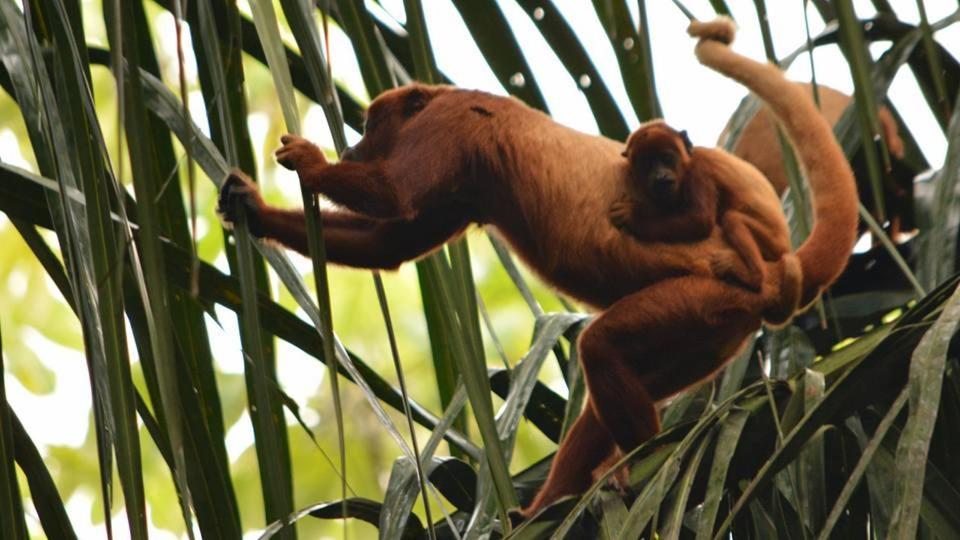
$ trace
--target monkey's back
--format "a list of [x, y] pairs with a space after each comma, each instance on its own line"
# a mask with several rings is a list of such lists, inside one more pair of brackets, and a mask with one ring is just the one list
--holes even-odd
[[[662, 278], [688, 274], [694, 264], [704, 265], [709, 253], [725, 245], [718, 233], [701, 242], [682, 244], [642, 242], [614, 226], [608, 218], [610, 205], [620, 198], [626, 188], [628, 162], [622, 157], [623, 143], [600, 136], [583, 133], [555, 122], [548, 116], [513, 99], [482, 94], [477, 103], [491, 113], [487, 127], [473, 134], [496, 147], [478, 152], [493, 157], [489, 179], [476, 195], [490, 211], [482, 220], [496, 228], [526, 262], [547, 281], [573, 297], [596, 307], [604, 307]], [[688, 261], [687, 268], [677, 268], [680, 259]]]
[[727, 193], [727, 203], [731, 208], [752, 216], [769, 226], [774, 233], [781, 236], [789, 237], [789, 230], [782, 209], [781, 200], [774, 187], [759, 169], [752, 164], [736, 156], [719, 149], [696, 147], [694, 151], [700, 160], [705, 161], [713, 172], [711, 176], [715, 178], [721, 191]]

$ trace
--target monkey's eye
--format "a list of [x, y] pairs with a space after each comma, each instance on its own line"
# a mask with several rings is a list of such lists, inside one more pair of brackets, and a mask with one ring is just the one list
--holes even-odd
[[677, 155], [671, 153], [660, 155], [660, 162], [669, 167], [674, 167], [677, 162]]

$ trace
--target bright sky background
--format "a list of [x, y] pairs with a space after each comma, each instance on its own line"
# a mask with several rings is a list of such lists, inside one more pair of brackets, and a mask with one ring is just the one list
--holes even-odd
[[[692, 52], [693, 42], [685, 33], [687, 20], [669, 0], [648, 0], [656, 83], [665, 117], [675, 126], [686, 129], [696, 144], [713, 145], [733, 110], [746, 93], [742, 87], [697, 64]], [[42, 397], [30, 393], [12, 377], [7, 377], [8, 396], [40, 446], [52, 444], [80, 445], [87, 432], [90, 401], [86, 369], [80, 352], [61, 348], [30, 328], [20, 335], [57, 374], [57, 391]], [[522, 9], [512, 0], [498, 0], [511, 24], [556, 121], [596, 134], [597, 128], [576, 81], [570, 78]], [[430, 34], [440, 68], [458, 85], [505, 93], [483, 60], [450, 0], [423, 0]], [[633, 128], [639, 123], [630, 108], [618, 71], [616, 59], [589, 0], [554, 0], [574, 29], [606, 81]], [[908, 70], [902, 70], [888, 94], [896, 107], [914, 129], [913, 134], [934, 167], [941, 167], [946, 143]], [[767, 4], [777, 56], [784, 56], [805, 43], [802, 1], [770, 0]], [[316, 363], [281, 342], [280, 379], [291, 397], [302, 403], [317, 389]], [[752, 0], [732, 0], [728, 2], [741, 28], [734, 48], [756, 59], [765, 57]], [[849, 71], [836, 47], [819, 48], [814, 56], [818, 81], [848, 93], [853, 91]], [[337, 32], [331, 39], [334, 74], [357, 89], [363, 85], [347, 39]], [[69, 500], [70, 514], [81, 538], [104, 537], [103, 526], [93, 526], [89, 520], [92, 497], [79, 493]], [[228, 451], [233, 459], [253, 441], [246, 414], [227, 434]], [[333, 146], [320, 111], [316, 107], [306, 112], [305, 134], [323, 145]], [[33, 169], [20, 155], [13, 132], [0, 126], [0, 160]], [[234, 316], [221, 316], [222, 329], [211, 324], [212, 338], [228, 350], [238, 350]], [[957, 8], [955, 0], [926, 0], [929, 21], [937, 21]], [[905, 23], [919, 22], [915, 0], [890, 0]], [[960, 24], [939, 33], [936, 39], [950, 51], [960, 51]], [[795, 80], [810, 80], [809, 57], [802, 55], [788, 72]], [[688, 0], [683, 3], [702, 19], [710, 18], [713, 12], [706, 0]], [[257, 146], [266, 134], [266, 118], [252, 117], [249, 124]], [[388, 13], [402, 21], [402, 0], [382, 0]], [[857, 13], [863, 19], [875, 13], [869, 0], [854, 0]], [[191, 99], [191, 108], [201, 125], [205, 125], [199, 91]], [[810, 8], [811, 35], [817, 35], [824, 27], [814, 9]], [[172, 19], [166, 14], [155, 21], [159, 33], [172, 28]], [[120, 539], [126, 534], [125, 522], [117, 522], [114, 531]], [[165, 54], [174, 57], [173, 41], [164, 39]], [[880, 43], [872, 48], [875, 58], [889, 45]], [[55, 423], [45, 419], [46, 411], [58, 411]], [[26, 287], [15, 278], [6, 287]], [[0, 213], [0, 228], [10, 224]], [[217, 365], [235, 373], [238, 366]], [[278, 177], [279, 185], [297, 186]], [[306, 368], [313, 373], [308, 377], [300, 376]], [[195, 65], [186, 70], [195, 77]], [[170, 537], [159, 532], [155, 538]]]
[[[665, 118], [674, 125], [687, 130], [695, 144], [709, 145], [715, 142], [729, 116], [746, 93], [743, 87], [698, 64], [692, 53], [694, 42], [686, 34], [687, 19], [669, 0], [647, 0], [648, 20], [653, 21], [651, 35], [656, 83]], [[513, 0], [498, 0], [516, 34], [531, 68], [546, 98], [552, 115], [557, 121], [594, 134], [597, 129], [586, 101], [577, 85], [552, 53], [528, 16]], [[452, 4], [446, 0], [424, 0], [428, 28], [440, 68], [458, 85], [501, 93], [505, 91], [484, 62]], [[603, 76], [633, 128], [638, 122], [630, 107], [618, 72], [616, 58], [588, 0], [555, 0]], [[889, 94], [897, 110], [916, 127], [915, 136], [934, 168], [941, 166], [946, 143], [908, 70], [901, 70]], [[802, 1], [767, 1], [768, 16], [778, 57], [787, 55], [806, 43]], [[738, 51], [755, 58], [765, 58], [753, 0], [729, 0], [728, 4], [740, 26], [735, 46]], [[836, 46], [818, 47], [814, 60], [818, 82], [848, 93], [853, 91], [848, 68]], [[933, 22], [951, 13], [958, 6], [953, 0], [925, 0], [928, 19]], [[903, 21], [914, 24], [920, 22], [915, 0], [892, 0], [891, 4]], [[937, 34], [937, 39], [949, 51], [960, 51], [960, 25], [955, 25]], [[787, 72], [795, 80], [810, 80], [809, 55], [799, 57]], [[339, 55], [334, 49], [334, 68], [347, 80], [359, 80], [359, 73], [354, 66], [344, 65], [347, 55]], [[713, 12], [707, 0], [687, 0], [682, 3], [702, 19], [711, 19]], [[870, 0], [853, 0], [858, 17], [865, 18], [875, 13]], [[809, 9], [810, 31], [814, 37], [825, 28], [812, 4]], [[402, 0], [382, 0], [388, 11], [402, 20]], [[875, 58], [890, 45], [878, 42], [872, 49]]]

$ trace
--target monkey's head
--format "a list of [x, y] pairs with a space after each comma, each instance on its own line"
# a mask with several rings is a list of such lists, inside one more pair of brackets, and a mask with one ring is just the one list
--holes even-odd
[[690, 159], [692, 145], [685, 131], [677, 131], [661, 120], [655, 120], [644, 124], [629, 137], [623, 156], [628, 159], [630, 166], [631, 188], [648, 197], [657, 205], [666, 209], [676, 208], [683, 203], [682, 185]]
[[363, 137], [357, 144], [349, 148], [342, 154], [341, 159], [347, 161], [370, 161], [386, 157], [392, 148], [403, 125], [425, 109], [436, 96], [455, 90], [450, 86], [412, 84], [384, 92], [375, 99], [367, 109]]

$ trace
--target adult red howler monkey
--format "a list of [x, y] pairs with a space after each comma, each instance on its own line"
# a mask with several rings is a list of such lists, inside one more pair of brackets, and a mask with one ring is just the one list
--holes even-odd
[[[591, 471], [616, 449], [632, 449], [660, 430], [655, 403], [716, 372], [759, 327], [774, 294], [758, 293], [716, 278], [735, 256], [716, 227], [705, 240], [688, 243], [641, 242], [613, 226], [607, 218], [608, 207], [619, 196], [626, 173], [621, 143], [569, 130], [513, 99], [445, 87], [412, 86], [385, 93], [371, 104], [365, 136], [338, 164], [328, 165], [318, 149], [299, 137], [286, 137], [277, 157], [283, 165], [297, 170], [302, 182], [350, 210], [324, 210], [322, 218], [328, 257], [334, 263], [370, 268], [389, 268], [424, 255], [475, 222], [494, 226], [531, 268], [560, 290], [603, 311], [580, 336], [578, 347], [591, 398], [557, 451], [548, 480], [524, 514], [529, 515], [561, 496], [581, 492], [591, 484]], [[702, 40], [697, 50], [701, 61], [744, 82], [767, 100], [783, 119], [789, 137], [803, 143], [799, 153], [813, 186], [816, 226], [797, 254], [803, 271], [802, 301], [809, 302], [839, 274], [853, 245], [857, 215], [857, 198], [852, 176], [827, 124], [817, 115], [811, 102], [786, 84], [778, 70], [738, 56], [726, 48], [735, 31], [730, 20], [691, 27], [692, 34], [724, 41]], [[303, 213], [265, 206], [253, 185], [234, 173], [224, 185], [220, 206], [229, 224], [243, 210], [253, 233], [306, 252]], [[768, 264], [768, 282], [778, 277]], [[765, 292], [776, 288], [764, 283]]]
[[[659, 431], [659, 419], [652, 405], [713, 373], [743, 345], [744, 340], [762, 323], [764, 294], [755, 295], [716, 281], [692, 277], [663, 281], [618, 302], [601, 314], [581, 336], [580, 350], [591, 398], [558, 451], [546, 483], [525, 513], [527, 517], [562, 495], [580, 492], [589, 484], [591, 467], [601, 462], [614, 443], [622, 450], [632, 449]], [[744, 84], [766, 102], [795, 146], [813, 192], [815, 223], [812, 233], [796, 252], [803, 278], [799, 305], [806, 305], [843, 270], [856, 238], [858, 197], [852, 173], [830, 127], [801, 88], [786, 80], [778, 68], [740, 56], [729, 48], [736, 30], [732, 20], [721, 18], [709, 23], [693, 22], [687, 32], [701, 39], [694, 50], [701, 63]], [[655, 355], [669, 350], [670, 362], [665, 364]], [[770, 272], [767, 279], [777, 279], [778, 273]]]
[[684, 132], [679, 132], [659, 119], [643, 125], [629, 137], [624, 155], [630, 164], [625, 196], [611, 206], [610, 215], [612, 222], [642, 240], [686, 242], [704, 238], [719, 224], [727, 241], [739, 254], [743, 263], [735, 266], [732, 271], [739, 281], [755, 291], [767, 281], [764, 261], [780, 263], [780, 305], [764, 314], [769, 324], [784, 324], [796, 311], [802, 279], [799, 263], [791, 249], [789, 229], [778, 197], [770, 183], [755, 167], [720, 149], [693, 146]]

